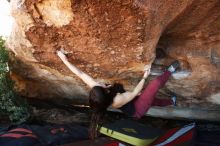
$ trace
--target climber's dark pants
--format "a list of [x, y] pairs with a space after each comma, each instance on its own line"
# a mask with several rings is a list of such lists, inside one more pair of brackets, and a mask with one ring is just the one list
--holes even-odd
[[163, 99], [155, 98], [156, 95], [159, 89], [165, 85], [171, 74], [169, 71], [165, 71], [162, 75], [151, 81], [148, 86], [144, 89], [140, 95], [133, 100], [127, 104], [120, 108], [124, 113], [137, 119], [141, 118], [149, 109], [152, 106], [163, 106], [172, 105], [172, 100], [170, 99]]

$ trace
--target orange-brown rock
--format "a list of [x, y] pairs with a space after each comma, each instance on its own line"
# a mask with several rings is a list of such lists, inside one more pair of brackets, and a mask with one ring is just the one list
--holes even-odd
[[[180, 106], [198, 106], [206, 108], [210, 108], [219, 107], [220, 101], [220, 4], [219, 0], [124, 0], [67, 0], [63, 1], [57, 0], [13, 0], [11, 3], [12, 13], [16, 22], [12, 33], [7, 43], [9, 48], [13, 51], [14, 55], [11, 59], [12, 76], [17, 82], [17, 86], [21, 93], [27, 97], [44, 99], [53, 98], [66, 98], [70, 99], [74, 102], [86, 102], [89, 89], [85, 84], [69, 71], [57, 56], [55, 52], [62, 47], [70, 53], [68, 57], [71, 62], [84, 71], [99, 81], [111, 83], [114, 82], [120, 82], [124, 84], [126, 89], [132, 89], [138, 82], [142, 75], [144, 65], [150, 64], [166, 66], [174, 59], [180, 60], [182, 69], [190, 71], [190, 75], [182, 79], [170, 79], [164, 91], [177, 94]], [[162, 54], [156, 54], [156, 48], [161, 48], [164, 54], [163, 58], [155, 58]]]

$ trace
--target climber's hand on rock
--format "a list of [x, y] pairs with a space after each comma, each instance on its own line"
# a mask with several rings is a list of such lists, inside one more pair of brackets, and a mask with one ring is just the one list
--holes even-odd
[[151, 65], [145, 65], [144, 67], [144, 71], [146, 71], [150, 69], [151, 69]]
[[145, 79], [149, 76], [150, 72], [150, 69], [147, 70], [146, 69], [143, 77]]
[[101, 82], [97, 83], [102, 87], [105, 88], [109, 88], [113, 85], [109, 84], [99, 83]]
[[105, 84], [104, 88], [109, 88], [113, 86], [110, 84]]
[[60, 50], [61, 51], [57, 51], [57, 55], [62, 59], [66, 59], [66, 55]]
[[144, 69], [145, 73], [144, 71], [144, 75], [143, 78], [146, 79], [150, 73], [151, 69], [151, 65], [146, 65]]

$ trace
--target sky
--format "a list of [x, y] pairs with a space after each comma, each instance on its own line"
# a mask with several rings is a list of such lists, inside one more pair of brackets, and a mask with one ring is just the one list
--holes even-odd
[[13, 20], [14, 19], [10, 16], [9, 5], [9, 4], [7, 0], [0, 0], [0, 36], [4, 36], [5, 37], [9, 36], [11, 31]]

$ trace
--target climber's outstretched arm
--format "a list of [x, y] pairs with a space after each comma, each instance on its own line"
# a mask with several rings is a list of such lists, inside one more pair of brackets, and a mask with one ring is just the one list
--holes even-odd
[[143, 88], [145, 81], [145, 79], [149, 76], [150, 72], [151, 65], [150, 67], [149, 65], [147, 69], [146, 69], [142, 79], [139, 82], [132, 92], [129, 92], [129, 91], [119, 94], [117, 94], [113, 101], [112, 107], [115, 108], [119, 108], [126, 104], [132, 100], [140, 93]]
[[75, 66], [69, 62], [65, 54], [61, 51], [57, 51], [57, 54], [59, 57], [68, 68], [76, 75], [80, 78], [91, 88], [93, 88], [95, 86], [102, 86], [102, 85], [98, 83], [91, 77], [87, 74], [82, 71]]

